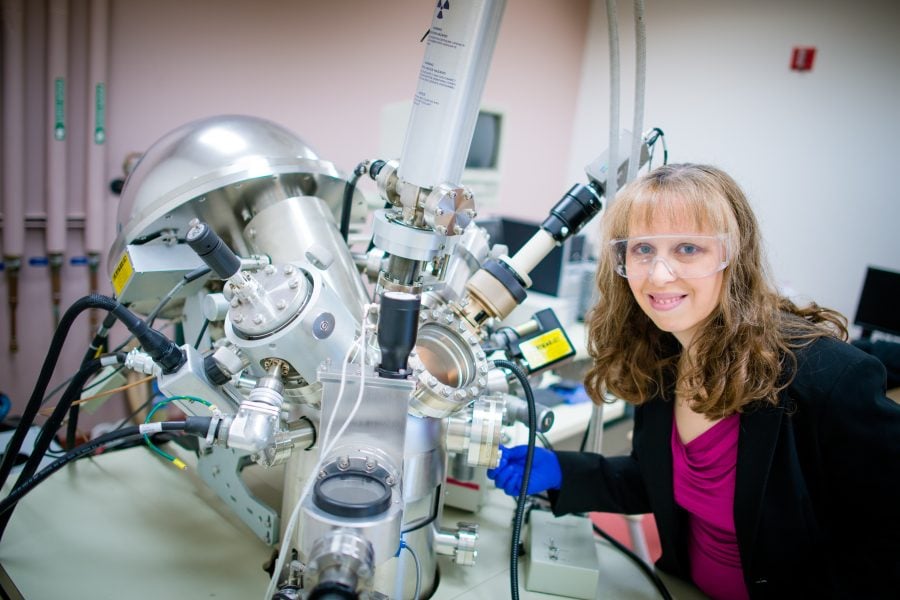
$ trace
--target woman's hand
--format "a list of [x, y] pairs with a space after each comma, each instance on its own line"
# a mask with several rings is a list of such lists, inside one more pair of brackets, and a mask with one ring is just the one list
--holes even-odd
[[[487, 476], [494, 481], [497, 487], [503, 489], [506, 494], [514, 497], [518, 497], [522, 483], [528, 446], [522, 445], [511, 448], [501, 447], [501, 457], [499, 465], [494, 469], [488, 469]], [[555, 453], [544, 448], [534, 447], [531, 474], [526, 494], [533, 495], [551, 489], [559, 489], [562, 482], [562, 475], [559, 463]]]

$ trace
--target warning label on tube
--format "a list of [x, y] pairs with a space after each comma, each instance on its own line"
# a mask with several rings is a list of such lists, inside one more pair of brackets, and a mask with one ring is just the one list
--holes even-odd
[[127, 252], [123, 254], [123, 255], [112, 274], [111, 280], [116, 296], [120, 297], [123, 290], [133, 275], [133, 267]]

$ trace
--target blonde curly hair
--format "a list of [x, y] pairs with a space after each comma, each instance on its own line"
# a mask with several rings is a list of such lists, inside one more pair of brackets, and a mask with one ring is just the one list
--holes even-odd
[[[664, 382], [674, 382], [678, 396], [690, 400], [694, 410], [716, 420], [738, 412], [754, 401], [777, 403], [777, 393], [789, 384], [796, 360], [793, 350], [821, 336], [847, 337], [846, 319], [835, 311], [811, 304], [802, 308], [778, 293], [772, 284], [766, 267], [757, 221], [742, 190], [730, 176], [714, 166], [691, 164], [662, 166], [630, 183], [620, 192], [602, 219], [599, 266], [596, 279], [601, 299], [588, 316], [588, 350], [594, 361], [585, 378], [586, 389], [595, 402], [601, 402], [606, 391], [637, 405], [662, 394]], [[691, 344], [691, 360], [678, 365], [683, 350], [672, 334], [659, 330], [638, 305], [626, 280], [617, 274], [609, 240], [628, 237], [630, 225], [651, 223], [655, 219], [667, 219], [671, 222], [693, 222], [698, 231], [715, 231], [726, 235], [731, 260], [724, 271], [721, 297], [716, 308], [701, 325]]]

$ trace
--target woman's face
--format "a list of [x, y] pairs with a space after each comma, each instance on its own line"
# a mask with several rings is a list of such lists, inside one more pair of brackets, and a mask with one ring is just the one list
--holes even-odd
[[[682, 244], [659, 252], [663, 259], [654, 261], [644, 277], [629, 276], [627, 280], [637, 303], [659, 329], [673, 334], [684, 347], [688, 347], [699, 329], [700, 325], [716, 308], [720, 300], [724, 276], [721, 268], [710, 275], [696, 278], [682, 278], [677, 275], [679, 269], [673, 254], [680, 252], [695, 252], [697, 249]], [[693, 235], [716, 236], [719, 232], [699, 229], [686, 219], [680, 222], [674, 222], [667, 219], [655, 219], [650, 225], [633, 222], [629, 228], [629, 237]], [[662, 246], [680, 238], [659, 238]]]

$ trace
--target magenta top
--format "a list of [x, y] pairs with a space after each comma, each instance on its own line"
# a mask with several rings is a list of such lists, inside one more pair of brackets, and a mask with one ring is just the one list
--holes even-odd
[[738, 414], [720, 421], [686, 445], [680, 441], [674, 417], [671, 438], [673, 461], [674, 496], [676, 503], [688, 512], [689, 527], [688, 544], [691, 577], [695, 585], [712, 598], [718, 600], [741, 600], [749, 598], [742, 571], [733, 515], [738, 435], [740, 420]]

